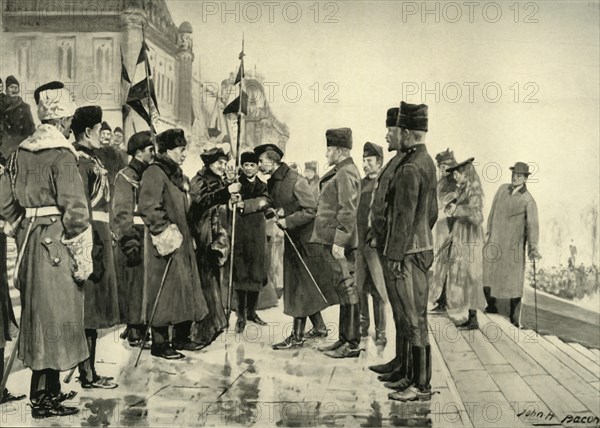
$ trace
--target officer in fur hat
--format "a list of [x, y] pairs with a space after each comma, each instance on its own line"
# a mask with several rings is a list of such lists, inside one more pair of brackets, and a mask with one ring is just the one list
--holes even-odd
[[102, 121], [102, 109], [98, 106], [79, 107], [75, 112], [71, 128], [75, 137], [74, 147], [79, 155], [78, 168], [83, 180], [92, 217], [92, 230], [94, 238], [94, 272], [84, 286], [85, 300], [84, 323], [91, 357], [79, 365], [79, 381], [83, 388], [98, 388], [111, 389], [117, 387], [112, 378], [98, 375], [95, 368], [96, 343], [98, 336], [97, 330], [111, 327], [119, 323], [118, 289], [112, 244], [112, 236], [109, 224], [109, 212], [111, 196], [108, 181], [107, 171], [102, 163], [94, 153], [94, 149], [100, 147], [100, 129]]
[[[43, 418], [72, 415], [78, 412], [78, 408], [63, 406], [63, 402], [74, 397], [76, 393], [61, 393], [60, 371], [69, 370], [90, 356], [84, 331], [84, 298], [82, 285], [92, 272], [92, 234], [90, 214], [82, 179], [76, 167], [79, 155], [68, 140], [75, 108], [71, 95], [61, 82], [50, 82], [39, 87], [34, 94], [41, 124], [30, 137], [21, 142], [18, 149], [8, 160], [6, 171], [0, 178], [0, 217], [6, 221], [5, 232], [12, 237], [18, 231], [16, 238], [21, 260], [16, 285], [21, 293], [22, 310], [18, 354], [24, 365], [32, 370], [30, 396], [33, 418]], [[39, 331], [40, 326], [69, 326], [69, 334], [49, 335]], [[39, 171], [36, 180], [26, 179], [32, 171]]]
[[[181, 168], [186, 156], [187, 141], [182, 129], [169, 129], [156, 136], [158, 152], [153, 163], [144, 171], [140, 185], [138, 209], [143, 221], [149, 232], [154, 251], [149, 252], [145, 271], [147, 300], [144, 323], [149, 323], [155, 302], [158, 302], [152, 324], [152, 341], [151, 354], [157, 357], [168, 359], [179, 359], [185, 356], [178, 351], [197, 351], [205, 346], [193, 340], [191, 336], [192, 323], [202, 321], [208, 314], [207, 302], [204, 297], [195, 258], [192, 234], [188, 221], [189, 208], [188, 201], [189, 183]], [[166, 272], [162, 294], [157, 298], [163, 276]], [[173, 339], [169, 341], [169, 326], [173, 326]], [[166, 269], [169, 258], [170, 262], [168, 272]]]
[[3, 105], [0, 105], [0, 130], [2, 130], [0, 137], [0, 156], [6, 159], [15, 151], [20, 143], [26, 138], [33, 134], [35, 126], [29, 104], [25, 103], [20, 94], [20, 82], [12, 75], [7, 77], [5, 82], [6, 88], [6, 96], [1, 100]]
[[401, 102], [398, 117], [397, 126], [392, 128], [389, 141], [390, 149], [401, 150], [405, 155], [396, 170], [387, 194], [387, 238], [384, 245], [384, 252], [394, 285], [393, 290], [397, 294], [400, 310], [407, 322], [405, 336], [410, 345], [412, 361], [412, 377], [407, 377], [392, 385], [386, 385], [398, 391], [389, 395], [390, 399], [403, 401], [426, 400], [431, 398], [431, 353], [428, 336], [427, 309], [429, 286], [428, 271], [433, 262], [433, 242], [432, 229], [438, 216], [435, 165], [428, 153], [425, 144], [425, 137], [428, 130], [428, 108], [425, 104], [417, 105]]
[[530, 173], [528, 163], [518, 162], [510, 169], [512, 173], [511, 184], [503, 184], [497, 192], [494, 198], [488, 219], [486, 236], [483, 255], [483, 277], [484, 291], [487, 302], [486, 312], [497, 313], [496, 299], [508, 300], [509, 308], [507, 315], [512, 323], [516, 326], [520, 327], [520, 311], [525, 273], [526, 254], [525, 249], [530, 260], [536, 260], [541, 258], [538, 248], [539, 232], [537, 205], [526, 185]]
[[405, 154], [399, 149], [399, 132], [398, 123], [399, 107], [387, 109], [386, 120], [388, 151], [396, 152], [395, 156], [385, 165], [377, 177], [373, 192], [368, 222], [368, 229], [366, 240], [370, 246], [376, 249], [384, 275], [386, 290], [392, 311], [395, 329], [395, 355], [393, 359], [383, 364], [371, 365], [369, 369], [379, 374], [378, 379], [383, 382], [397, 382], [412, 377], [412, 360], [410, 356], [410, 345], [407, 335], [407, 321], [401, 309], [401, 303], [395, 285], [395, 280], [389, 269], [388, 261], [384, 253], [388, 230], [388, 204], [387, 197], [389, 190], [393, 185], [397, 170], [401, 164]]
[[320, 180], [320, 194], [311, 242], [321, 244], [321, 254], [326, 267], [322, 276], [322, 282], [331, 284], [335, 289], [340, 302], [339, 323], [339, 338], [335, 343], [318, 348], [326, 355], [333, 358], [352, 358], [360, 356], [360, 312], [354, 265], [356, 248], [358, 244], [357, 223], [357, 213], [361, 189], [360, 174], [350, 154], [352, 146], [352, 132], [350, 128], [328, 129], [326, 133], [328, 163], [333, 166]]
[[115, 262], [119, 279], [119, 305], [121, 322], [127, 325], [124, 337], [130, 345], [136, 347], [141, 346], [146, 327], [144, 322], [145, 310], [142, 306], [144, 291], [144, 261], [145, 255], [144, 246], [146, 230], [138, 211], [140, 182], [143, 173], [153, 160], [155, 155], [152, 135], [150, 131], [144, 131], [134, 134], [128, 141], [127, 153], [132, 157], [129, 165], [118, 173], [115, 180], [115, 192], [112, 203], [113, 220], [111, 226], [118, 243], [115, 253]]
[[381, 170], [383, 163], [383, 147], [367, 141], [363, 148], [363, 168], [365, 175], [361, 183], [361, 192], [357, 215], [358, 243], [356, 258], [356, 279], [358, 287], [360, 302], [360, 310], [361, 336], [366, 338], [370, 326], [369, 307], [369, 295], [372, 296], [375, 328], [375, 342], [377, 346], [385, 346], [387, 342], [386, 333], [386, 309], [387, 295], [382, 267], [376, 249], [372, 248], [367, 241], [368, 224], [370, 207], [377, 176]]

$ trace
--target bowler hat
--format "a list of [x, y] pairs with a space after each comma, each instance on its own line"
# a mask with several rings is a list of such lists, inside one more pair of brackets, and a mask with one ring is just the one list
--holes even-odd
[[530, 175], [529, 166], [527, 163], [521, 162], [516, 162], [514, 166], [510, 167], [510, 170], [518, 174]]
[[101, 131], [108, 130], [112, 132], [112, 129], [109, 124], [105, 121], [103, 121], [101, 127]]
[[284, 156], [284, 152], [278, 147], [274, 144], [268, 143], [266, 144], [260, 145], [254, 148], [254, 153], [258, 156], [269, 150], [274, 151], [280, 155], [282, 157]]
[[418, 104], [420, 105], [405, 103], [403, 100], [400, 105], [400, 110], [398, 120], [398, 127], [410, 130], [415, 130], [427, 132], [428, 130], [428, 106], [424, 104]]
[[350, 149], [352, 148], [352, 132], [350, 128], [339, 128], [335, 129], [327, 129], [326, 134], [327, 148], [332, 146], [336, 147], [340, 147]]
[[131, 136], [128, 141], [127, 146], [127, 154], [133, 156], [134, 156], [137, 150], [142, 150], [149, 146], [153, 145], [152, 137], [152, 133], [149, 131], [141, 131]]
[[448, 147], [444, 152], [442, 152], [438, 153], [435, 157], [436, 162], [439, 164], [447, 164], [451, 166], [453, 166], [457, 163], [454, 156], [453, 151], [450, 151]]
[[116, 132], [123, 134], [123, 132], [122, 128], [118, 127], [117, 126], [114, 130], [114, 133], [118, 133]]
[[187, 144], [184, 133], [183, 129], [177, 128], [173, 128], [165, 131], [157, 135], [156, 138], [159, 153], [164, 153], [168, 150], [174, 149], [178, 147], [185, 147]]
[[370, 142], [368, 142], [364, 144], [363, 151], [363, 157], [370, 157], [375, 156], [373, 157], [383, 158], [383, 148], [380, 146]]

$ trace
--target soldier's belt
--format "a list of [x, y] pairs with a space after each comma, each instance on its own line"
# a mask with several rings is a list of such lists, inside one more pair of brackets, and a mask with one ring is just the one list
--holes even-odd
[[92, 211], [92, 220], [100, 222], [109, 223], [109, 214], [106, 212], [96, 211]]
[[142, 216], [133, 216], [133, 221], [134, 225], [144, 225], [144, 223], [141, 217]]
[[42, 207], [35, 207], [25, 208], [25, 217], [27, 218], [38, 217], [58, 215], [58, 216], [63, 215], [57, 206], [44, 206]]

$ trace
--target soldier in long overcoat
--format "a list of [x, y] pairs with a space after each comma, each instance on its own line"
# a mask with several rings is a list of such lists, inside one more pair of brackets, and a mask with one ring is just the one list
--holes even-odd
[[111, 227], [118, 243], [115, 253], [115, 262], [119, 279], [119, 305], [121, 322], [127, 325], [127, 330], [126, 338], [131, 346], [141, 346], [146, 327], [143, 321], [146, 317], [144, 304], [144, 249], [146, 230], [138, 211], [140, 181], [143, 173], [154, 158], [154, 147], [150, 131], [144, 131], [134, 134], [128, 141], [127, 153], [132, 157], [129, 165], [118, 173], [115, 180], [115, 192], [112, 203], [112, 218]]
[[360, 313], [358, 291], [355, 279], [355, 255], [358, 244], [357, 221], [357, 213], [361, 187], [360, 174], [350, 154], [352, 146], [352, 132], [350, 127], [326, 130], [327, 150], [326, 154], [329, 164], [334, 166], [320, 179], [320, 193], [314, 227], [310, 242], [319, 244], [319, 248], [324, 267], [320, 276], [334, 287], [340, 301], [338, 340], [332, 344], [318, 348], [327, 356], [334, 358], [354, 358], [360, 356]]
[[407, 336], [411, 346], [413, 375], [409, 382], [397, 386], [398, 392], [390, 394], [389, 398], [402, 401], [426, 400], [431, 398], [431, 354], [428, 336], [427, 307], [429, 288], [428, 271], [433, 262], [433, 239], [432, 230], [438, 216], [435, 164], [427, 152], [425, 144], [425, 136], [428, 129], [427, 105], [415, 105], [402, 102], [400, 107], [398, 121], [400, 150], [406, 154], [396, 172], [392, 185], [388, 190], [388, 233], [385, 244], [384, 253], [388, 260], [388, 265], [394, 277], [402, 312], [408, 322]]
[[[169, 129], [156, 136], [158, 152], [153, 163], [143, 173], [141, 183], [138, 210], [149, 232], [152, 245], [144, 245], [144, 260], [147, 261], [144, 276], [146, 290], [145, 311], [147, 316], [144, 322], [149, 323], [165, 271], [168, 266], [162, 292], [151, 324], [152, 332], [152, 355], [168, 359], [178, 359], [184, 357], [178, 350], [197, 351], [205, 345], [193, 341], [191, 335], [192, 323], [202, 321], [208, 314], [207, 302], [204, 297], [196, 262], [192, 233], [188, 223], [189, 205], [188, 199], [189, 183], [180, 166], [185, 159], [187, 143], [183, 129]], [[174, 335], [171, 343], [168, 336], [168, 327], [173, 325]]]
[[237, 211], [236, 230], [233, 265], [233, 287], [236, 291], [237, 299], [237, 316], [236, 333], [242, 333], [247, 320], [260, 325], [267, 325], [256, 312], [260, 292], [266, 284], [267, 280], [266, 274], [265, 255], [266, 232], [264, 211], [270, 206], [267, 189], [267, 184], [261, 181], [256, 175], [258, 171], [258, 156], [253, 152], [243, 152], [240, 157], [242, 166], [239, 181], [242, 187], [240, 192], [242, 208]]
[[368, 233], [369, 213], [377, 178], [383, 163], [383, 147], [372, 143], [366, 142], [363, 148], [363, 168], [366, 174], [361, 183], [361, 194], [358, 207], [357, 216], [358, 245], [356, 256], [356, 279], [359, 293], [360, 307], [361, 336], [366, 337], [370, 326], [369, 305], [369, 296], [372, 296], [375, 328], [375, 342], [377, 346], [383, 346], [387, 343], [386, 332], [386, 323], [387, 295], [382, 267], [376, 249], [371, 247], [367, 239]]
[[530, 260], [542, 258], [538, 251], [539, 230], [537, 206], [535, 200], [529, 192], [526, 185], [527, 179], [530, 174], [529, 165], [523, 162], [518, 162], [511, 168], [512, 174], [512, 183], [502, 185], [496, 193], [488, 219], [486, 237], [486, 242], [483, 253], [483, 282], [488, 306], [485, 311], [492, 312], [499, 312], [495, 302], [497, 298], [509, 300], [509, 311], [507, 315], [514, 325], [519, 326], [520, 306], [523, 289], [525, 270], [526, 250]]
[[74, 393], [62, 394], [59, 373], [70, 369], [90, 356], [84, 330], [84, 297], [82, 285], [92, 272], [92, 238], [89, 209], [82, 180], [77, 168], [78, 154], [69, 141], [71, 119], [75, 110], [70, 94], [59, 81], [39, 86], [34, 95], [38, 106], [38, 115], [42, 123], [31, 136], [23, 141], [16, 152], [9, 158], [6, 171], [0, 178], [0, 217], [6, 221], [5, 232], [16, 239], [19, 254], [17, 268], [16, 286], [21, 293], [21, 317], [18, 356], [32, 372], [30, 395], [33, 417], [39, 418], [72, 415], [78, 412], [77, 408], [62, 406], [62, 401], [73, 397]]
[[2, 131], [0, 134], [0, 157], [7, 159], [17, 148], [20, 143], [26, 138], [33, 134], [35, 129], [35, 125], [29, 104], [25, 103], [19, 94], [20, 90], [20, 85], [17, 79], [12, 75], [7, 77], [6, 82], [6, 95], [3, 99], [3, 104], [0, 108], [0, 128]]
[[[318, 201], [305, 179], [281, 160], [284, 154], [282, 150], [273, 144], [264, 144], [253, 149], [259, 157], [259, 167], [263, 173], [271, 175], [267, 183], [269, 195], [277, 218], [277, 223], [289, 236], [284, 238], [284, 284], [283, 297], [285, 314], [294, 318], [292, 333], [280, 343], [272, 345], [273, 349], [286, 349], [303, 346], [305, 338], [327, 337], [327, 329], [320, 312], [330, 305], [338, 303], [338, 297], [330, 281], [321, 281], [321, 276], [314, 274], [322, 271], [322, 263], [319, 263], [320, 253], [319, 244], [310, 243]], [[327, 303], [323, 299], [292, 246], [290, 239], [292, 240], [325, 296]], [[306, 316], [312, 320], [313, 328], [305, 335]]]
[[204, 166], [193, 178], [190, 184], [190, 194], [192, 201], [190, 212], [190, 221], [196, 245], [196, 260], [202, 284], [202, 290], [208, 306], [208, 314], [202, 322], [197, 323], [194, 334], [205, 347], [214, 341], [227, 327], [227, 321], [222, 293], [221, 280], [223, 268], [229, 255], [230, 250], [227, 232], [229, 228], [227, 221], [227, 206], [230, 201], [238, 201], [241, 187], [240, 183], [227, 184], [225, 180], [225, 171], [229, 157], [221, 148], [213, 148], [201, 154]]
[[92, 230], [94, 238], [94, 251], [95, 271], [84, 286], [85, 301], [84, 322], [91, 357], [79, 365], [79, 380], [83, 388], [98, 388], [111, 389], [117, 386], [110, 377], [101, 376], [97, 374], [95, 367], [96, 344], [98, 336], [97, 330], [119, 324], [118, 288], [113, 249], [113, 240], [109, 224], [110, 193], [106, 169], [94, 153], [93, 148], [99, 146], [99, 131], [102, 120], [102, 109], [98, 106], [85, 106], [77, 109], [73, 118], [72, 129], [76, 141], [74, 146], [79, 155], [78, 168], [83, 181], [92, 218]]

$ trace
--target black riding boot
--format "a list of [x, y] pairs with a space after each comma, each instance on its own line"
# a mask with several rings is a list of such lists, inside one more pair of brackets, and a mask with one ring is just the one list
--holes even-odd
[[520, 328], [520, 322], [521, 302], [521, 298], [519, 297], [517, 298], [511, 298], [510, 301], [510, 320], [512, 324], [519, 328]]
[[242, 334], [244, 331], [246, 325], [247, 317], [246, 309], [247, 295], [246, 291], [242, 290], [236, 290], [237, 298], [237, 310], [236, 308], [237, 316], [237, 320], [235, 330], [237, 334]]
[[246, 293], [247, 297], [247, 320], [262, 326], [267, 325], [267, 323], [260, 318], [256, 312], [256, 308], [258, 303], [259, 296], [259, 292], [253, 291], [249, 291]]
[[487, 313], [498, 313], [498, 310], [496, 304], [497, 299], [494, 297], [492, 297], [491, 288], [492, 287], [488, 287], [484, 286], [483, 289], [484, 295], [486, 300], [487, 306], [485, 309], [486, 314]]

